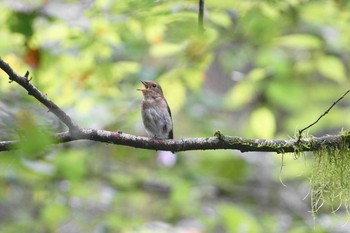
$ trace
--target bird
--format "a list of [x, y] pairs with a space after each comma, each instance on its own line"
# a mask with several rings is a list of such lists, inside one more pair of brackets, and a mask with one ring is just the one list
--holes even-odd
[[144, 126], [147, 134], [154, 138], [161, 139], [173, 139], [173, 125], [171, 111], [167, 102], [164, 96], [161, 86], [157, 82], [151, 81], [140, 81], [145, 87], [137, 90], [141, 91], [143, 95], [143, 99], [141, 107], [141, 113]]

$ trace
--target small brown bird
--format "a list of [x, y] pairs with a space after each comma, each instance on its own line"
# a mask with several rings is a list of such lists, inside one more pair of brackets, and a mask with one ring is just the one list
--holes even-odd
[[141, 110], [143, 122], [147, 133], [151, 136], [155, 138], [164, 139], [173, 139], [173, 126], [171, 112], [167, 102], [164, 97], [163, 92], [161, 87], [158, 83], [151, 81], [141, 81], [145, 88], [136, 90], [142, 91], [144, 98], [142, 102], [142, 106]]

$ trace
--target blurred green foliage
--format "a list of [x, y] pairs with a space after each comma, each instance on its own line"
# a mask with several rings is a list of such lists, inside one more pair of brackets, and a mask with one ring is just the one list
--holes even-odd
[[[145, 135], [140, 116], [141, 94], [135, 90], [141, 86], [139, 80], [155, 80], [161, 83], [173, 114], [175, 137], [209, 137], [218, 129], [225, 135], [264, 138], [287, 138], [294, 135], [295, 131], [309, 124], [327, 109], [329, 105], [348, 89], [350, 30], [348, 26], [350, 14], [348, 1], [308, 1], [296, 0], [274, 1], [241, 1], [207, 0], [203, 34], [197, 31], [197, 1], [111, 0], [79, 1], [16, 1], [0, 1], [1, 10], [0, 19], [1, 26], [0, 55], [19, 75], [30, 69], [33, 84], [67, 112], [81, 126]], [[0, 71], [0, 139], [5, 140], [21, 140], [20, 150], [0, 154], [0, 232], [189, 232], [348, 232], [347, 226], [339, 228], [345, 221], [346, 213], [341, 208], [336, 215], [329, 215], [329, 209], [320, 210], [314, 221], [310, 212], [311, 208], [307, 176], [311, 170], [308, 156], [295, 160], [291, 155], [284, 155], [283, 165], [280, 155], [257, 153], [242, 154], [235, 151], [199, 151], [178, 153], [176, 164], [166, 167], [168, 156], [156, 155], [156, 152], [82, 141], [49, 147], [51, 133], [65, 130], [64, 126], [50, 113], [14, 83], [9, 83], [4, 73]], [[314, 135], [334, 134], [350, 126], [348, 97], [308, 132]]]

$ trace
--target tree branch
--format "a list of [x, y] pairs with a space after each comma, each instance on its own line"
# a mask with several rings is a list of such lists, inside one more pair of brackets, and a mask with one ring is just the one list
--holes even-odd
[[9, 76], [10, 82], [14, 82], [13, 81], [17, 83], [25, 89], [27, 90], [29, 95], [31, 95], [48, 108], [49, 111], [51, 112], [65, 124], [69, 129], [71, 131], [78, 129], [78, 127], [65, 112], [61, 109], [44, 94], [40, 92], [37, 88], [30, 83], [31, 79], [31, 77], [29, 80], [29, 71], [27, 71], [25, 75], [21, 76], [14, 71], [9, 65], [0, 58], [0, 68]]
[[[253, 151], [258, 152], [265, 152], [288, 153], [307, 151], [315, 151], [325, 147], [341, 147], [345, 145], [350, 145], [350, 135], [328, 135], [326, 136], [303, 139], [278, 140], [256, 139], [250, 139], [233, 136], [223, 136], [223, 135], [204, 138], [195, 138], [167, 139], [165, 140], [146, 137], [142, 137], [119, 132], [114, 132], [103, 130], [84, 128], [79, 128], [74, 132], [73, 136], [71, 132], [65, 132], [57, 134], [54, 137], [55, 144], [63, 143], [80, 140], [87, 140], [111, 144], [121, 145], [139, 148], [154, 150], [173, 151], [177, 152], [181, 151], [198, 150], [210, 150], [223, 149], [238, 150], [242, 152], [249, 152]], [[15, 149], [19, 142], [15, 141], [5, 141], [0, 143], [0, 151], [7, 151]]]
[[[321, 149], [323, 147], [341, 147], [345, 145], [350, 146], [350, 134], [342, 135], [330, 135], [319, 137], [283, 140], [248, 139], [239, 137], [222, 135], [218, 130], [213, 137], [201, 138], [166, 139], [166, 140], [143, 137], [128, 134], [121, 132], [114, 132], [103, 130], [85, 128], [81, 128], [73, 122], [69, 116], [46, 96], [30, 83], [29, 72], [22, 76], [18, 75], [11, 67], [0, 58], [0, 69], [4, 70], [9, 76], [10, 82], [14, 81], [27, 90], [29, 95], [31, 95], [44, 105], [69, 128], [69, 131], [60, 133], [53, 135], [54, 140], [54, 144], [63, 143], [80, 140], [86, 140], [133, 147], [153, 150], [176, 151], [174, 152], [193, 150], [207, 150], [224, 149], [239, 150], [242, 152], [254, 151], [265, 152], [272, 152], [283, 153], [292, 152], [313, 151]], [[18, 148], [19, 141], [2, 141], [0, 144], [0, 151], [8, 151]]]

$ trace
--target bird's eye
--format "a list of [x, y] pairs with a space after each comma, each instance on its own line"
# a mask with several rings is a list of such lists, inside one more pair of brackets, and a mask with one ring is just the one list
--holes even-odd
[[155, 88], [158, 86], [156, 84], [152, 84], [152, 87]]

